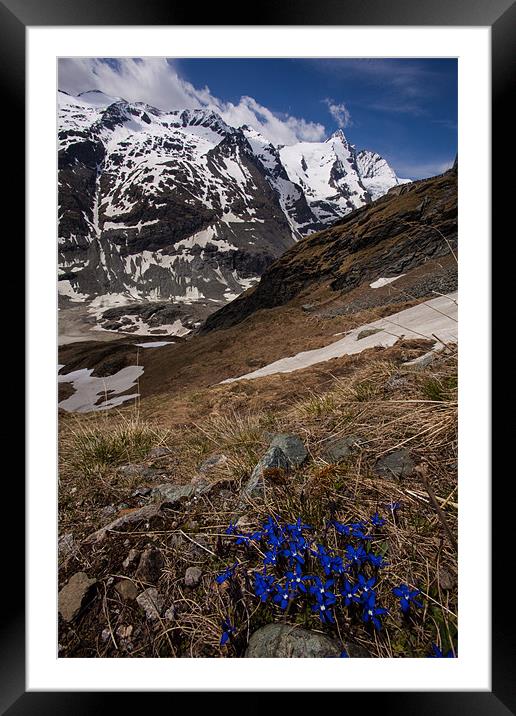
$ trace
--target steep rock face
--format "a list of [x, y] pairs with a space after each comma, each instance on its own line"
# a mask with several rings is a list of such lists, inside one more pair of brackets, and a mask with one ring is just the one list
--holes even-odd
[[[303, 237], [370, 200], [370, 194], [361, 178], [357, 154], [341, 132], [322, 143], [304, 143], [279, 149], [250, 127], [232, 128], [216, 113], [206, 108], [165, 112], [148, 105], [90, 91], [75, 97], [59, 92], [59, 293], [63, 303], [101, 300], [103, 306], [126, 304], [135, 301], [212, 302], [215, 307], [232, 300], [255, 283], [272, 262]], [[399, 181], [391, 171], [391, 186]]]
[[357, 168], [361, 178], [362, 183], [367, 190], [372, 200], [375, 200], [386, 193], [391, 187], [409, 182], [408, 180], [398, 178], [385, 159], [375, 152], [366, 150], [362, 150], [356, 154], [356, 160]]
[[259, 284], [228, 305], [209, 316], [202, 329], [206, 332], [235, 325], [257, 310], [284, 305], [297, 296], [324, 283], [336, 292], [344, 294], [367, 280], [373, 280], [379, 276], [396, 276], [418, 266], [429, 259], [444, 256], [457, 249], [457, 174], [453, 169], [440, 176], [392, 188], [385, 196], [373, 203], [356, 210], [330, 228], [314, 234], [299, 242], [271, 265], [262, 277]]

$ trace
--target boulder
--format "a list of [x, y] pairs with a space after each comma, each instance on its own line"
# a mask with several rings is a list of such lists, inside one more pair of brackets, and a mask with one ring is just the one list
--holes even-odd
[[287, 471], [290, 469], [291, 465], [290, 461], [280, 447], [271, 446], [256, 465], [249, 479], [242, 490], [243, 496], [254, 496], [258, 495], [263, 484], [263, 475], [265, 470], [275, 468]]
[[287, 434], [277, 434], [272, 439], [270, 443], [270, 447], [277, 447], [281, 449], [288, 459], [293, 467], [298, 467], [307, 459], [308, 453], [301, 439], [297, 435]]
[[415, 465], [407, 449], [398, 449], [378, 459], [374, 468], [376, 473], [382, 476], [399, 479], [410, 476], [414, 471]]
[[58, 597], [58, 605], [59, 611], [64, 620], [68, 622], [72, 621], [79, 613], [82, 608], [87, 597], [96, 581], [95, 579], [90, 579], [86, 573], [82, 572], [78, 572], [72, 576], [64, 587], [60, 591]]
[[321, 633], [307, 630], [297, 626], [278, 624], [269, 624], [259, 629], [252, 634], [245, 654], [245, 658], [318, 658], [339, 657], [344, 649], [351, 658], [366, 658], [370, 655], [364, 648], [351, 642], [346, 641], [342, 644], [326, 635]]

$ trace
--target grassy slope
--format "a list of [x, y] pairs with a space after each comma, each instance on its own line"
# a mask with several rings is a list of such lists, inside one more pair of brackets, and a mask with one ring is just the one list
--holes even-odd
[[[393, 615], [388, 628], [376, 636], [341, 614], [337, 627], [321, 627], [335, 636], [339, 631], [367, 647], [373, 656], [425, 656], [433, 640], [447, 648], [456, 641], [456, 556], [454, 546], [429, 498], [422, 472], [398, 482], [373, 474], [377, 458], [401, 446], [409, 449], [416, 463], [426, 469], [449, 530], [456, 532], [457, 475], [456, 360], [454, 347], [421, 371], [403, 364], [428, 350], [426, 341], [401, 341], [389, 349], [374, 349], [292, 373], [220, 386], [218, 382], [303, 350], [328, 344], [339, 333], [424, 300], [427, 277], [453, 274], [456, 265], [447, 245], [444, 254], [408, 270], [406, 277], [373, 292], [367, 283], [384, 274], [373, 264], [398, 243], [386, 236], [377, 247], [356, 245], [352, 264], [340, 241], [347, 222], [303, 242], [283, 258], [293, 284], [272, 309], [260, 305], [224, 329], [198, 335], [181, 344], [139, 353], [146, 370], [141, 381], [142, 403], [101, 414], [60, 416], [60, 533], [73, 533], [79, 550], [60, 566], [60, 587], [75, 571], [84, 570], [99, 581], [95, 597], [72, 627], [60, 623], [61, 656], [242, 656], [250, 632], [264, 622], [282, 619], [280, 613], [257, 611], [245, 579], [239, 579], [237, 595], [214, 585], [213, 576], [238, 556], [230, 540], [220, 538], [237, 505], [240, 487], [266, 449], [271, 431], [294, 432], [302, 437], [311, 456], [307, 464], [291, 475], [270, 475], [264, 498], [246, 506], [247, 521], [254, 526], [271, 510], [286, 518], [310, 520], [322, 536], [329, 515], [343, 520], [365, 518], [391, 500], [403, 503], [398, 518], [390, 517], [376, 545], [386, 551], [390, 564], [382, 574], [379, 591]], [[147, 498], [133, 494], [136, 487], [164, 482], [190, 483], [203, 459], [222, 452], [228, 460], [209, 474], [215, 486], [209, 496], [136, 527], [112, 534], [99, 546], [82, 540], [117, 515], [146, 503]], [[160, 549], [166, 561], [157, 585], [167, 607], [175, 605], [175, 619], [149, 623], [135, 602], [123, 602], [113, 586], [122, 575], [135, 581], [139, 591], [150, 586], [135, 579], [133, 567], [122, 566], [130, 549], [152, 544]], [[424, 611], [408, 631], [398, 615], [390, 589], [400, 581], [419, 586], [426, 595]], [[354, 434], [363, 440], [362, 448], [343, 464], [329, 466], [323, 458], [325, 444], [336, 437]], [[417, 190], [400, 194], [397, 202], [377, 202], [371, 209], [380, 232], [390, 210], [413, 215], [423, 199]], [[229, 613], [239, 631], [229, 647], [219, 647], [221, 620]], [[194, 563], [203, 570], [202, 585], [192, 592], [183, 586], [184, 569]], [[433, 179], [449, 212], [453, 212], [453, 177]], [[156, 468], [156, 477], [130, 476], [117, 468], [128, 461]], [[353, 272], [358, 267], [359, 284], [335, 291], [334, 281]], [[78, 347], [63, 348], [67, 369], [85, 358]], [[146, 457], [149, 447], [166, 444], [172, 452], [153, 461]], [[128, 342], [115, 359], [134, 363], [134, 347]], [[322, 629], [316, 618], [303, 616], [302, 621], [311, 628]], [[409, 247], [419, 234], [411, 231], [400, 238]], [[131, 638], [119, 636], [118, 629], [132, 627]], [[109, 359], [99, 348], [99, 367]], [[256, 289], [234, 303], [238, 309]], [[309, 313], [301, 308], [308, 301], [316, 307]], [[297, 624], [299, 615], [290, 614], [286, 620]], [[358, 215], [359, 223], [368, 216], [366, 210]], [[257, 561], [249, 554], [249, 570]]]

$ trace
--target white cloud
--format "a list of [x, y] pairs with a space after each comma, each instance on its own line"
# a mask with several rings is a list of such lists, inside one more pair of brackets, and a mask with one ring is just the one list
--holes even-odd
[[344, 103], [337, 103], [333, 100], [327, 97], [324, 101], [332, 117], [337, 124], [339, 128], [343, 129], [352, 125], [351, 114]]
[[272, 144], [293, 144], [299, 141], [319, 141], [325, 138], [326, 131], [324, 125], [288, 115], [277, 115], [251, 97], [243, 96], [237, 104], [224, 101], [213, 95], [208, 87], [198, 88], [181, 78], [171, 63], [164, 58], [126, 59], [110, 62], [100, 59], [82, 58], [84, 59], [68, 58], [59, 60], [59, 88], [73, 94], [92, 89], [99, 89], [109, 95], [121, 97], [129, 101], [142, 101], [164, 110], [206, 107], [218, 112], [228, 124], [236, 127], [246, 124], [261, 132]]

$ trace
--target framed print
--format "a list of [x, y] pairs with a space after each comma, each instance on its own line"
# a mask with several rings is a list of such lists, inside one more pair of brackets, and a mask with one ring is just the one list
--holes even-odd
[[[365, 693], [380, 706], [408, 712], [508, 713], [515, 709], [507, 590], [493, 590], [491, 574], [511, 545], [491, 529], [490, 424], [490, 307], [491, 219], [504, 214], [510, 182], [500, 180], [511, 148], [491, 154], [490, 131], [499, 143], [509, 136], [508, 79], [514, 66], [514, 8], [507, 1], [464, 8], [458, 3], [368, 5], [262, 8], [259, 19], [206, 10], [201, 23], [189, 7], [108, 3], [92, 10], [86, 3], [4, 2], [0, 4], [9, 172], [21, 174], [26, 146], [27, 407], [26, 563], [13, 546], [6, 556], [13, 597], [2, 631], [2, 707], [8, 714], [102, 710], [106, 692], [211, 691], [340, 691]], [[22, 209], [21, 178], [9, 182], [7, 205]]]

